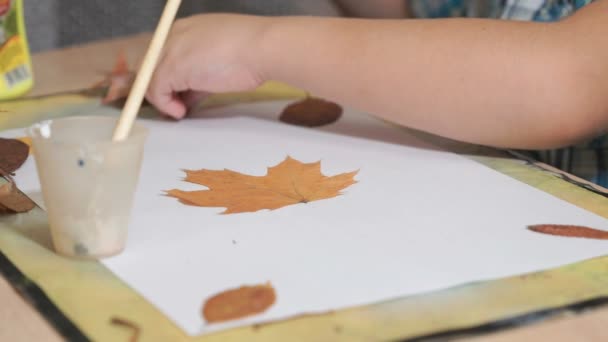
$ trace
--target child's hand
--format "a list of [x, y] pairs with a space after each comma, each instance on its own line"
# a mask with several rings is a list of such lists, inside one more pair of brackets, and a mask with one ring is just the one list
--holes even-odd
[[252, 90], [264, 81], [254, 58], [257, 44], [268, 20], [261, 17], [238, 15], [200, 15], [176, 21], [165, 47], [164, 53], [160, 60], [147, 93], [147, 99], [162, 112], [175, 118], [181, 118], [186, 114], [188, 107], [207, 93]]
[[148, 93], [148, 99], [161, 111], [178, 119], [187, 112], [187, 99], [204, 93], [250, 90], [270, 79], [295, 86], [319, 97], [331, 99], [344, 106], [375, 114], [387, 121], [457, 140], [500, 147], [545, 149], [574, 143], [604, 130], [608, 125], [608, 45], [604, 44], [608, 33], [608, 4], [608, 0], [595, 2], [559, 23], [526, 23], [511, 21], [472, 19], [390, 20], [305, 17], [263, 17], [236, 15], [201, 15], [177, 21]]

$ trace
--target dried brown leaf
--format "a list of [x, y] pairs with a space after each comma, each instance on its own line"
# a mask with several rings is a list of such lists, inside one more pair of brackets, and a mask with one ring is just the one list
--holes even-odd
[[355, 183], [354, 177], [359, 171], [350, 172], [328, 177], [321, 174], [321, 163], [303, 163], [288, 157], [278, 165], [268, 168], [266, 176], [251, 176], [228, 170], [200, 170], [194, 171], [186, 170], [186, 181], [208, 187], [210, 190], [190, 191], [184, 191], [175, 189], [168, 191], [167, 195], [179, 199], [183, 204], [205, 207], [226, 207], [224, 214], [247, 212], [253, 212], [265, 209], [273, 210], [290, 205], [332, 198], [340, 195], [342, 190]]
[[9, 181], [0, 186], [0, 198], [11, 194], [13, 187], [13, 182]]
[[327, 125], [336, 122], [341, 116], [343, 111], [341, 106], [332, 102], [318, 98], [311, 97], [291, 104], [284, 109], [279, 118], [283, 122], [294, 125], [309, 127], [315, 127]]
[[16, 213], [27, 212], [35, 207], [35, 203], [20, 191], [17, 187], [11, 175], [22, 166], [28, 157], [30, 149], [27, 138], [23, 140], [15, 139], [8, 139], [0, 138], [0, 176], [4, 178], [5, 182], [0, 187], [0, 213]]
[[28, 147], [30, 148], [30, 153], [31, 151], [32, 145], [33, 143], [31, 138], [29, 137], [20, 137], [15, 139], [18, 140], [29, 146]]
[[276, 294], [274, 289], [270, 283], [252, 286], [243, 286], [239, 288], [225, 291], [213, 296], [206, 301], [203, 307], [203, 317], [209, 323], [223, 322], [242, 318], [262, 313], [272, 306], [276, 300]]
[[34, 202], [28, 197], [19, 190], [12, 179], [9, 177], [4, 177], [8, 179], [8, 182], [0, 186], [0, 213], [20, 213], [27, 212], [31, 210], [36, 206]]
[[528, 227], [529, 230], [540, 233], [557, 236], [566, 237], [586, 238], [591, 239], [595, 239], [608, 240], [608, 231], [605, 231], [587, 227], [582, 226], [568, 225], [544, 224], [534, 225]]
[[6, 173], [10, 174], [15, 172], [19, 167], [21, 167], [28, 157], [30, 147], [25, 143], [17, 139], [10, 139], [0, 138], [0, 169]]

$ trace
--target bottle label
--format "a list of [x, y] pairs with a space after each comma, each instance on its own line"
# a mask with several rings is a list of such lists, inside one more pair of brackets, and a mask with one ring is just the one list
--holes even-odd
[[20, 31], [20, 22], [17, 0], [0, 0], [0, 98], [12, 97], [13, 94], [22, 93], [25, 88], [31, 85], [32, 81], [28, 48], [24, 35]]

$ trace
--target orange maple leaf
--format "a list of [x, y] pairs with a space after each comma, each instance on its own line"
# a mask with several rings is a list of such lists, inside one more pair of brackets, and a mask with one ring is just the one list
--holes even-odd
[[185, 170], [186, 175], [185, 181], [205, 186], [210, 190], [190, 191], [184, 191], [175, 189], [168, 191], [167, 195], [179, 199], [183, 204], [205, 207], [223, 207], [227, 209], [222, 214], [253, 212], [265, 209], [274, 210], [285, 206], [331, 198], [341, 195], [341, 190], [355, 183], [354, 177], [359, 171], [350, 172], [328, 177], [321, 174], [321, 161], [313, 163], [302, 163], [288, 156], [284, 161], [277, 165], [269, 168], [265, 176], [254, 176], [242, 174], [231, 170]]

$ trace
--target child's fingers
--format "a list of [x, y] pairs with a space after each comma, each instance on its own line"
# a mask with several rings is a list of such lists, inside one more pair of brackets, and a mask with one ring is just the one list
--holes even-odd
[[147, 97], [148, 101], [151, 103], [162, 113], [177, 119], [183, 118], [186, 114], [187, 108], [182, 99], [177, 93], [168, 93], [159, 91], [157, 92], [151, 91]]
[[179, 95], [175, 93], [171, 95], [169, 101], [165, 102], [163, 106], [158, 108], [161, 112], [176, 119], [182, 119], [186, 114], [187, 108], [182, 99]]
[[174, 84], [178, 84], [182, 82], [175, 82], [173, 78], [179, 76], [174, 73], [168, 72], [168, 68], [166, 58], [163, 58], [159, 63], [149, 85], [146, 96], [147, 100], [155, 106], [159, 111], [180, 120], [185, 116], [187, 109], [186, 105], [178, 93], [188, 89], [179, 89], [173, 86]]

